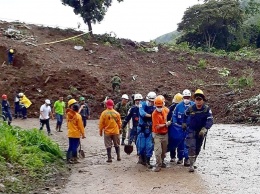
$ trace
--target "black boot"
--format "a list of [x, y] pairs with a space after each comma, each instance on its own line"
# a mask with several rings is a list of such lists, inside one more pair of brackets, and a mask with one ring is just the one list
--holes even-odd
[[143, 163], [142, 158], [139, 154], [139, 156], [137, 164], [142, 164]]
[[141, 164], [145, 166], [146, 166], [146, 157], [142, 155], [141, 156], [142, 163]]
[[150, 163], [150, 157], [146, 157], [146, 164], [149, 169], [153, 168], [153, 167]]
[[61, 129], [61, 125], [59, 125], [58, 128], [58, 132], [63, 132]]
[[126, 138], [122, 138], [121, 145], [125, 145], [124, 141], [125, 139]]
[[111, 163], [112, 161], [111, 152], [111, 148], [107, 148], [107, 152], [108, 160], [105, 162]]
[[120, 152], [120, 147], [115, 147], [116, 152], [117, 156], [117, 161], [121, 161]]

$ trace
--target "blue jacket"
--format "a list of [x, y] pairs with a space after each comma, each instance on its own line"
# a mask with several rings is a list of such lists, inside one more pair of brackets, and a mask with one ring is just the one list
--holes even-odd
[[[175, 108], [173, 114], [172, 121], [173, 123], [177, 123], [178, 125], [182, 125], [184, 117], [185, 112], [189, 106], [191, 106], [195, 104], [193, 101], [190, 101], [189, 104], [186, 105], [183, 101], [179, 103]], [[189, 118], [187, 118], [186, 121], [187, 125], [189, 125]]]
[[155, 110], [155, 106], [148, 106], [148, 102], [146, 101], [142, 101], [144, 102], [140, 102], [139, 107], [139, 125], [142, 126], [152, 126], [152, 117], [145, 117], [146, 114], [153, 114], [151, 113]]
[[123, 122], [122, 129], [123, 127], [124, 129], [127, 124], [131, 119], [132, 117], [132, 121], [133, 127], [137, 127], [138, 126], [139, 116], [139, 107], [135, 105], [133, 105], [130, 109], [129, 113], [125, 118]]
[[172, 118], [173, 112], [175, 108], [177, 105], [177, 103], [172, 103], [170, 107], [169, 108], [169, 112], [167, 116], [167, 121], [170, 121]]
[[195, 104], [191, 106], [185, 111], [184, 120], [183, 119], [184, 124], [186, 122], [188, 117], [190, 118], [189, 130], [199, 132], [204, 126], [206, 129], [210, 129], [213, 124], [213, 118], [211, 109], [206, 105], [204, 104], [201, 109], [197, 109], [196, 105]]
[[6, 100], [2, 100], [2, 112], [5, 113], [3, 112], [8, 113], [10, 112], [10, 105], [8, 101]]

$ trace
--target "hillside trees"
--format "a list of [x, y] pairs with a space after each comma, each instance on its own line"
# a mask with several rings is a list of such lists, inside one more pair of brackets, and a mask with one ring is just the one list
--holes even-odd
[[211, 0], [206, 3], [196, 5], [187, 9], [182, 19], [181, 23], [178, 24], [178, 31], [184, 31], [185, 35], [179, 41], [186, 41], [196, 47], [201, 46], [207, 47], [209, 49], [214, 46], [215, 48], [222, 49], [228, 49], [229, 45], [234, 38], [236, 33], [242, 25], [244, 18], [244, 13], [238, 1], [234, 0], [223, 0], [221, 1]]
[[[112, 0], [61, 0], [63, 5], [68, 5], [74, 8], [74, 12], [77, 16], [79, 14], [83, 19], [83, 21], [88, 25], [88, 29], [89, 31], [91, 35], [92, 33], [92, 23], [100, 22], [103, 20], [108, 8], [111, 6], [112, 2]], [[118, 2], [122, 2], [124, 0], [117, 0]]]
[[183, 31], [184, 35], [176, 42], [178, 43], [187, 41], [192, 46], [205, 48], [209, 50], [213, 47], [226, 50], [237, 50], [245, 46], [256, 46], [260, 45], [260, 21], [256, 18], [259, 14], [260, 0], [203, 0], [204, 4], [199, 4], [189, 8], [185, 12], [181, 22], [178, 25], [178, 31]]

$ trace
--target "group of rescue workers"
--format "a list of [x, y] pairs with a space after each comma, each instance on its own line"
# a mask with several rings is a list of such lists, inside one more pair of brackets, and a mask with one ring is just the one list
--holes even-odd
[[[128, 150], [125, 148], [135, 142], [137, 153], [139, 157], [138, 163], [146, 166], [156, 172], [160, 171], [162, 168], [166, 168], [165, 157], [167, 152], [170, 152], [171, 162], [175, 162], [189, 167], [189, 172], [194, 172], [196, 159], [199, 154], [204, 140], [208, 131], [213, 124], [213, 118], [211, 110], [205, 103], [207, 100], [202, 90], [197, 89], [192, 96], [190, 90], [186, 89], [181, 93], [175, 95], [168, 109], [165, 105], [165, 99], [162, 95], [158, 95], [154, 92], [149, 92], [144, 101], [141, 94], [133, 94], [133, 105], [130, 105], [128, 94], [122, 94], [122, 101], [115, 105], [112, 99], [106, 99], [106, 109], [101, 114], [99, 122], [99, 132], [100, 136], [104, 136], [104, 141], [107, 152], [107, 162], [112, 162], [112, 156], [111, 151], [114, 144], [117, 156], [117, 160], [121, 161], [120, 152], [120, 134], [122, 134], [121, 145], [124, 145], [126, 153], [130, 154], [132, 150]], [[128, 144], [125, 145], [125, 141], [127, 132], [127, 125], [132, 118], [132, 126], [129, 130]], [[150, 160], [153, 154], [154, 151], [156, 162], [156, 166], [151, 165]], [[178, 158], [177, 162], [176, 157]]]

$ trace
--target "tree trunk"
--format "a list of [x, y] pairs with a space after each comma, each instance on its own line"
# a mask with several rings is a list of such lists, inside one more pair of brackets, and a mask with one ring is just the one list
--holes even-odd
[[93, 37], [92, 27], [90, 19], [88, 22], [87, 20], [88, 29], [91, 36]]

